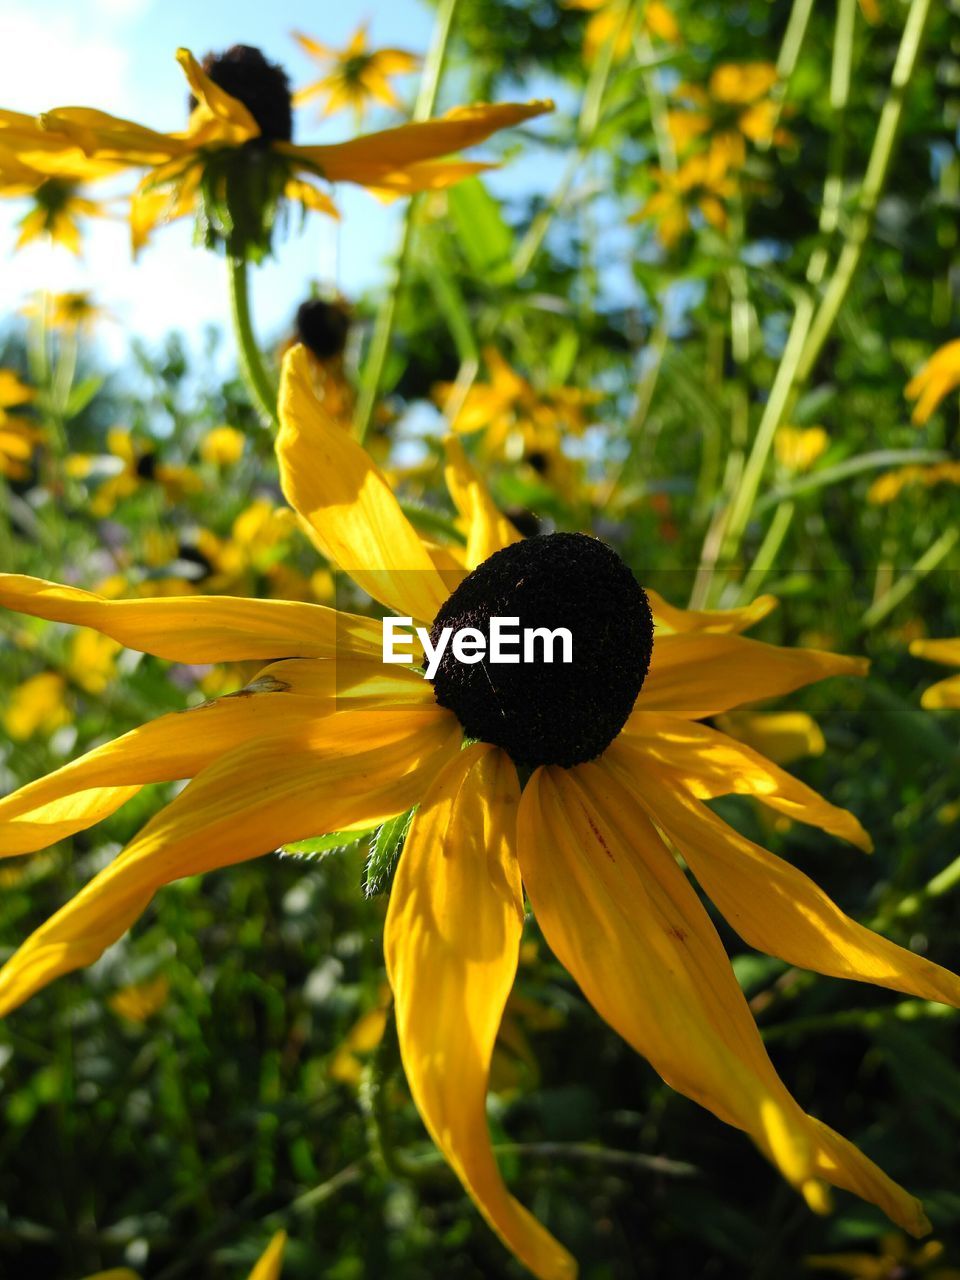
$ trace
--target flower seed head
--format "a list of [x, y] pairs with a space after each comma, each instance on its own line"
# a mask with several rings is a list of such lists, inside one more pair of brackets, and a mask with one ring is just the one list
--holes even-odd
[[264, 141], [291, 141], [293, 120], [291, 94], [288, 77], [279, 65], [269, 62], [258, 48], [238, 43], [220, 54], [209, 53], [203, 60], [203, 70], [220, 88], [246, 106], [259, 127]]
[[316, 297], [301, 304], [296, 314], [296, 327], [298, 340], [309, 349], [318, 360], [329, 360], [339, 355], [344, 351], [350, 324], [350, 317], [345, 307]]
[[598, 757], [619, 733], [631, 712], [649, 667], [653, 642], [653, 620], [646, 596], [621, 558], [603, 542], [581, 534], [555, 533], [532, 537], [495, 553], [464, 579], [435, 616], [430, 641], [436, 647], [443, 629], [475, 628], [487, 636], [491, 617], [518, 618], [521, 636], [525, 628], [568, 629], [572, 636], [572, 663], [561, 662], [558, 648], [551, 663], [543, 661], [543, 645], [536, 645], [532, 662], [523, 662], [523, 643], [519, 645], [519, 664], [491, 663], [488, 655], [472, 665], [459, 661], [448, 645], [433, 681], [436, 701], [456, 714], [467, 736], [502, 746], [518, 765], [556, 764], [567, 767]]

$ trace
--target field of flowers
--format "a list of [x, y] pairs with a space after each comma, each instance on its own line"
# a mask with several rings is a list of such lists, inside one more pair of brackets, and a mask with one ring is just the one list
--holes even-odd
[[[129, 223], [132, 276], [174, 219], [195, 221], [195, 253], [223, 260], [223, 322], [203, 346], [175, 332], [108, 360], [96, 291], [34, 292], [0, 318], [0, 1271], [9, 1280], [404, 1280], [539, 1276], [543, 1280], [794, 1280], [817, 1274], [891, 1280], [960, 1278], [960, 440], [960, 4], [947, 0], [435, 0], [429, 48], [381, 48], [372, 23], [333, 49], [321, 29], [291, 33], [289, 73], [224, 28], [222, 49], [171, 50], [186, 77], [180, 99], [157, 106], [169, 132], [75, 104], [0, 111], [0, 198], [18, 203], [18, 249], [39, 238], [78, 254], [94, 217]], [[399, 240], [377, 288], [353, 297], [309, 262], [280, 332], [257, 319], [250, 283], [273, 249], [314, 219], [336, 219], [348, 184], [397, 203]], [[394, 614], [436, 635], [511, 614], [574, 630], [573, 666], [477, 663], [448, 654], [427, 682], [414, 639], [408, 664], [383, 665], [381, 620]], [[339, 142], [311, 142], [320, 115], [340, 124]]]

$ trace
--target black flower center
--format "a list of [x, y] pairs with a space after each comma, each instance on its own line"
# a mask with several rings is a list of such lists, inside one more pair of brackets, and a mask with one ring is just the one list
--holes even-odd
[[203, 60], [203, 69], [217, 85], [247, 108], [260, 128], [262, 138], [266, 141], [290, 141], [292, 137], [292, 103], [288, 77], [279, 65], [269, 62], [258, 48], [246, 45], [238, 44], [219, 54], [210, 53]]
[[344, 306], [319, 299], [310, 299], [299, 306], [296, 317], [296, 329], [299, 340], [320, 360], [330, 359], [340, 354], [345, 346], [350, 323], [350, 316]]
[[[434, 620], [430, 643], [436, 648], [444, 629], [474, 628], [489, 638], [491, 618], [518, 619], [518, 623], [502, 629], [520, 635], [510, 651], [521, 659], [517, 663], [493, 662], [489, 645], [482, 660], [469, 664], [458, 659], [449, 640], [433, 682], [437, 703], [455, 712], [467, 736], [499, 745], [522, 765], [558, 764], [567, 767], [595, 758], [613, 741], [629, 716], [648, 670], [653, 644], [653, 621], [647, 597], [619, 556], [603, 542], [581, 534], [558, 533], [535, 536], [495, 553], [468, 576], [446, 601]], [[562, 641], [532, 634], [536, 631], [556, 632], [562, 628], [571, 633], [570, 662], [565, 662]], [[554, 660], [544, 661], [549, 650]]]

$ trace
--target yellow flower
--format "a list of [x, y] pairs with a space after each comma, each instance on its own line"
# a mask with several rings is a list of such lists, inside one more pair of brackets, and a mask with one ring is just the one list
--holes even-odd
[[774, 451], [778, 462], [789, 471], [801, 472], [809, 470], [828, 448], [830, 443], [829, 435], [822, 426], [814, 426], [806, 428], [784, 425], [777, 429], [774, 439]]
[[658, 189], [638, 212], [630, 217], [631, 222], [650, 221], [655, 224], [658, 236], [665, 247], [672, 250], [692, 225], [691, 214], [697, 210], [706, 223], [720, 231], [725, 230], [727, 225], [726, 200], [736, 192], [736, 183], [731, 175], [737, 166], [736, 147], [732, 148], [724, 138], [717, 138], [712, 141], [708, 149], [688, 157], [674, 173], [652, 167], [651, 174]]
[[[493, 347], [487, 347], [483, 353], [489, 376], [489, 382], [472, 384], [449, 425], [458, 435], [483, 431], [482, 451], [485, 458], [524, 461], [552, 487], [569, 496], [573, 493], [577, 473], [572, 460], [564, 454], [562, 446], [566, 434], [580, 436], [588, 425], [587, 409], [601, 398], [595, 392], [570, 388], [549, 388], [541, 393], [515, 371]], [[457, 400], [457, 384], [443, 383], [434, 388], [435, 399], [442, 408]]]
[[907, 385], [905, 392], [906, 398], [917, 400], [912, 413], [912, 420], [917, 426], [925, 424], [945, 397], [960, 386], [960, 339], [955, 339], [939, 348], [927, 361]]
[[363, 1073], [362, 1057], [369, 1055], [381, 1042], [387, 1023], [387, 1013], [391, 999], [389, 987], [384, 985], [379, 992], [377, 1004], [361, 1015], [333, 1054], [328, 1069], [329, 1075], [335, 1080], [355, 1087], [360, 1083]]
[[883, 473], [875, 479], [868, 490], [867, 498], [870, 503], [876, 505], [885, 505], [895, 500], [907, 486], [920, 485], [931, 488], [943, 483], [960, 486], [960, 461], [945, 461], [932, 464], [911, 464]]
[[[910, 645], [910, 652], [915, 656], [950, 666], [960, 666], [960, 638], [956, 639], [939, 639], [915, 640]], [[923, 706], [928, 709], [951, 708], [960, 708], [960, 674], [944, 679], [925, 690], [921, 701]]]
[[808, 1256], [804, 1261], [806, 1266], [812, 1270], [829, 1271], [837, 1275], [853, 1277], [863, 1280], [904, 1280], [908, 1277], [926, 1280], [960, 1280], [960, 1269], [938, 1265], [944, 1254], [944, 1245], [932, 1239], [916, 1249], [902, 1236], [891, 1233], [880, 1238], [877, 1252], [851, 1251], [833, 1254]]
[[21, 308], [22, 314], [42, 319], [49, 328], [66, 333], [75, 333], [90, 329], [108, 313], [95, 302], [91, 292], [84, 290], [76, 290], [59, 293], [41, 293]]
[[66, 701], [67, 685], [62, 675], [49, 671], [34, 675], [15, 688], [9, 696], [3, 712], [3, 723], [10, 737], [17, 741], [25, 741], [37, 733], [48, 736], [71, 721], [71, 715]]
[[144, 982], [129, 985], [117, 991], [110, 997], [108, 1002], [112, 1010], [121, 1017], [129, 1021], [141, 1023], [145, 1022], [165, 1005], [169, 996], [169, 981], [165, 975], [160, 974], [154, 978]]
[[176, 54], [195, 102], [186, 131], [165, 133], [88, 108], [65, 107], [43, 114], [41, 143], [29, 130], [9, 128], [0, 135], [18, 161], [60, 178], [65, 167], [73, 173], [85, 158], [91, 165], [148, 170], [133, 199], [130, 216], [134, 250], [141, 249], [158, 223], [179, 218], [201, 209], [207, 244], [224, 243], [235, 257], [267, 252], [278, 201], [285, 196], [306, 208], [336, 216], [334, 204], [317, 183], [349, 182], [396, 195], [443, 187], [487, 166], [462, 160], [444, 161], [437, 159], [482, 141], [493, 133], [553, 109], [549, 102], [485, 104], [456, 108], [441, 119], [407, 125], [336, 144], [306, 145], [292, 143], [292, 102], [286, 73], [251, 46], [237, 45], [220, 55], [209, 55], [202, 67], [186, 48]]
[[0, 475], [18, 481], [26, 480], [30, 473], [30, 464], [36, 447], [42, 442], [43, 432], [27, 418], [6, 412], [10, 408], [28, 405], [36, 396], [35, 390], [27, 386], [13, 370], [0, 368]]
[[242, 432], [231, 426], [225, 424], [214, 428], [205, 435], [200, 445], [200, 457], [206, 462], [222, 466], [235, 465], [243, 455], [245, 438]]
[[[586, 25], [583, 42], [583, 58], [588, 63], [592, 63], [609, 42], [613, 40], [612, 55], [615, 62], [619, 62], [628, 56], [633, 43], [633, 24], [629, 19], [627, 9], [622, 0], [564, 0], [564, 8], [585, 11], [591, 15]], [[649, 0], [643, 8], [642, 27], [648, 34], [666, 42], [677, 44], [682, 41], [680, 27], [670, 8], [659, 0]]]
[[775, 66], [769, 62], [726, 63], [714, 68], [706, 88], [685, 82], [678, 87], [674, 96], [688, 104], [667, 112], [667, 123], [677, 151], [682, 154], [700, 137], [710, 132], [714, 138], [722, 138], [730, 150], [735, 167], [742, 167], [746, 157], [745, 140], [764, 146], [774, 143], [782, 145], [790, 141], [790, 134], [777, 126], [778, 108], [770, 93], [778, 78]]
[[[203, 482], [187, 467], [160, 462], [153, 447], [143, 448], [126, 429], [115, 427], [107, 432], [107, 449], [122, 464], [120, 469], [103, 481], [90, 503], [90, 513], [98, 518], [109, 516], [119, 502], [133, 495], [145, 484], [156, 484], [162, 489], [167, 501], [176, 502], [186, 494], [200, 492]], [[67, 472], [78, 479], [90, 475], [94, 460], [87, 455], [71, 455], [67, 461]]]
[[[960, 1006], [960, 978], [853, 922], [804, 873], [729, 828], [705, 803], [723, 794], [748, 794], [775, 812], [870, 848], [860, 822], [748, 747], [702, 722], [752, 701], [777, 697], [828, 676], [863, 674], [865, 661], [814, 650], [778, 648], [742, 636], [774, 603], [769, 597], [728, 612], [686, 612], [643, 590], [613, 550], [580, 533], [520, 540], [456, 447], [446, 476], [455, 506], [469, 524], [463, 545], [425, 543], [362, 447], [323, 411], [312, 392], [308, 356], [298, 347], [283, 360], [277, 448], [283, 492], [319, 549], [388, 613], [440, 628], [551, 604], [550, 618], [575, 629], [578, 662], [470, 667], [450, 657], [429, 683], [416, 665], [383, 664], [383, 628], [377, 620], [299, 602], [207, 597], [106, 600], [84, 590], [17, 575], [0, 575], [0, 605], [52, 620], [94, 627], [127, 646], [187, 664], [257, 660], [265, 665], [243, 693], [147, 723], [0, 801], [0, 853], [9, 856], [45, 847], [105, 817], [150, 782], [193, 778], [85, 888], [38, 929], [0, 969], [0, 1014], [7, 1014], [59, 976], [91, 963], [142, 914], [157, 891], [177, 878], [223, 868], [322, 833], [363, 832], [415, 808], [388, 906], [384, 946], [406, 1078], [425, 1125], [489, 1224], [537, 1277], [564, 1280], [576, 1274], [573, 1259], [509, 1193], [494, 1160], [485, 1110], [491, 1055], [518, 964], [526, 891], [545, 940], [600, 1014], [676, 1088], [746, 1134], [814, 1210], [827, 1211], [831, 1184], [876, 1204], [903, 1230], [920, 1235], [929, 1229], [920, 1204], [842, 1137], [800, 1108], [775, 1072], [717, 933], [674, 853], [747, 944], [797, 966]], [[530, 776], [521, 790], [516, 761]]]
[[367, 46], [367, 23], [361, 23], [344, 50], [336, 50], [300, 32], [293, 32], [293, 37], [304, 51], [322, 65], [327, 64], [326, 75], [294, 94], [293, 101], [298, 106], [319, 96], [326, 97], [321, 114], [331, 116], [350, 106], [359, 125], [371, 100], [400, 111], [402, 105], [390, 83], [390, 77], [413, 72], [421, 62], [416, 54], [397, 48], [370, 50]]
[[75, 634], [72, 640], [65, 672], [70, 681], [91, 695], [101, 695], [113, 679], [115, 672], [115, 658], [121, 647], [116, 641], [94, 630], [82, 629]]

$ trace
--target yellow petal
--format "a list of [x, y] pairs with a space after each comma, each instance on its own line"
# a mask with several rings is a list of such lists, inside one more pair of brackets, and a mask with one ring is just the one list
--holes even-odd
[[777, 764], [786, 765], [805, 757], [822, 755], [826, 748], [826, 742], [821, 729], [813, 717], [803, 711], [763, 712], [738, 711], [717, 719], [717, 727], [734, 738], [740, 740]]
[[336, 206], [329, 196], [310, 183], [300, 179], [290, 178], [287, 182], [284, 193], [288, 199], [300, 202], [305, 208], [322, 213], [334, 219], [339, 221], [340, 215]]
[[647, 587], [645, 590], [658, 628], [665, 628], [672, 632], [702, 632], [714, 634], [724, 634], [739, 633], [750, 628], [765, 617], [777, 607], [778, 601], [773, 595], [765, 595], [758, 597], [749, 605], [737, 609], [699, 611], [687, 610], [671, 605], [656, 591]]
[[10, 856], [42, 848], [96, 823], [113, 812], [147, 784], [191, 778], [228, 751], [260, 735], [272, 733], [278, 725], [306, 724], [339, 709], [423, 703], [432, 700], [432, 687], [416, 673], [397, 667], [384, 668], [380, 662], [316, 661], [297, 659], [268, 666], [246, 689], [190, 710], [169, 714], [140, 727], [0, 799], [0, 856]]
[[828, 802], [814, 790], [763, 757], [753, 749], [705, 725], [665, 715], [643, 712], [632, 715], [626, 731], [609, 748], [612, 757], [633, 777], [639, 778], [648, 767], [669, 777], [672, 788], [681, 787], [700, 800], [730, 794], [748, 795], [795, 821], [806, 823], [870, 851], [873, 842], [853, 814]]
[[363, 136], [337, 144], [314, 146], [284, 145], [280, 148], [318, 167], [323, 177], [332, 182], [360, 180], [365, 183], [373, 171], [379, 170], [385, 173], [400, 171], [414, 164], [439, 158], [481, 142], [498, 130], [512, 126], [552, 110], [554, 105], [548, 101], [534, 101], [527, 103], [480, 104], [457, 108], [436, 120], [409, 124]]
[[401, 1053], [411, 1092], [427, 1128], [482, 1214], [508, 1247], [542, 1280], [562, 1280], [575, 1275], [575, 1266], [567, 1253], [507, 1191], [492, 1152], [485, 1110], [491, 1054], [516, 971], [523, 920], [522, 892], [515, 851], [515, 826], [519, 790], [515, 768], [504, 752], [479, 744], [460, 753], [431, 787], [414, 819], [392, 891], [385, 930], [385, 955], [395, 999]]
[[280, 430], [276, 446], [284, 495], [303, 519], [322, 553], [346, 572], [375, 599], [403, 615], [431, 622], [449, 593], [414, 528], [402, 512], [384, 477], [361, 446], [330, 417], [312, 390], [308, 351], [297, 345], [284, 357], [279, 400]]
[[915, 656], [946, 665], [960, 666], [960, 638], [943, 639], [915, 640], [910, 645], [910, 653]]
[[960, 676], [953, 676], [934, 684], [925, 690], [921, 698], [921, 705], [927, 709], [956, 708], [960, 707]]
[[6, 1014], [56, 977], [93, 962], [143, 913], [158, 888], [176, 879], [226, 866], [268, 853], [279, 846], [335, 830], [365, 829], [418, 803], [429, 780], [459, 747], [461, 733], [457, 721], [438, 706], [336, 713], [312, 724], [280, 728], [234, 749], [209, 766], [138, 834], [128, 848], [28, 939], [0, 971], [0, 1017]]
[[[96, 109], [68, 107], [45, 113], [40, 117], [47, 144], [51, 149], [68, 142], [80, 148], [87, 157], [131, 165], [158, 165], [190, 149], [184, 140], [173, 135], [164, 134]], [[54, 154], [47, 166], [55, 173], [60, 172], [54, 167], [57, 158]], [[42, 157], [32, 156], [31, 163], [42, 163]]]
[[287, 1239], [287, 1233], [283, 1230], [279, 1230], [274, 1234], [265, 1250], [249, 1274], [248, 1280], [279, 1280], [282, 1269], [283, 1257]]
[[519, 853], [524, 881], [546, 940], [601, 1015], [675, 1088], [748, 1134], [813, 1207], [827, 1207], [822, 1179], [853, 1190], [879, 1206], [908, 1231], [921, 1232], [927, 1227], [920, 1205], [850, 1145], [803, 1113], [775, 1073], [713, 925], [674, 859], [670, 856], [632, 794], [604, 766], [583, 765], [567, 771], [553, 767], [537, 771], [523, 792], [518, 825]]
[[650, 770], [632, 780], [645, 806], [683, 856], [704, 890], [734, 929], [749, 945], [792, 964], [827, 975], [867, 982], [942, 1003], [960, 1006], [960, 978], [947, 970], [892, 943], [846, 916], [809, 877], [733, 830], [704, 805], [670, 785], [669, 777]]
[[184, 73], [194, 97], [214, 118], [245, 133], [248, 138], [259, 137], [260, 129], [247, 107], [220, 87], [207, 75], [188, 49], [180, 48], [176, 54], [176, 59]]
[[473, 569], [497, 551], [522, 539], [507, 518], [501, 515], [489, 491], [467, 459], [462, 446], [456, 437], [448, 436], [444, 442], [447, 459], [445, 470], [445, 481], [451, 497], [466, 525], [467, 543], [465, 562], [469, 569]]
[[738, 636], [689, 633], [655, 637], [650, 670], [636, 704], [636, 711], [660, 711], [683, 718], [700, 719], [727, 711], [735, 706], [780, 696], [833, 675], [865, 675], [869, 664], [865, 659], [810, 649], [783, 648]]
[[49, 620], [92, 627], [130, 648], [179, 662], [198, 663], [259, 659], [268, 660], [288, 656], [329, 658], [348, 654], [379, 655], [382, 649], [380, 628], [375, 622], [317, 605], [287, 601], [203, 596], [130, 600], [107, 600], [87, 591], [21, 575], [0, 574], [0, 606]]

